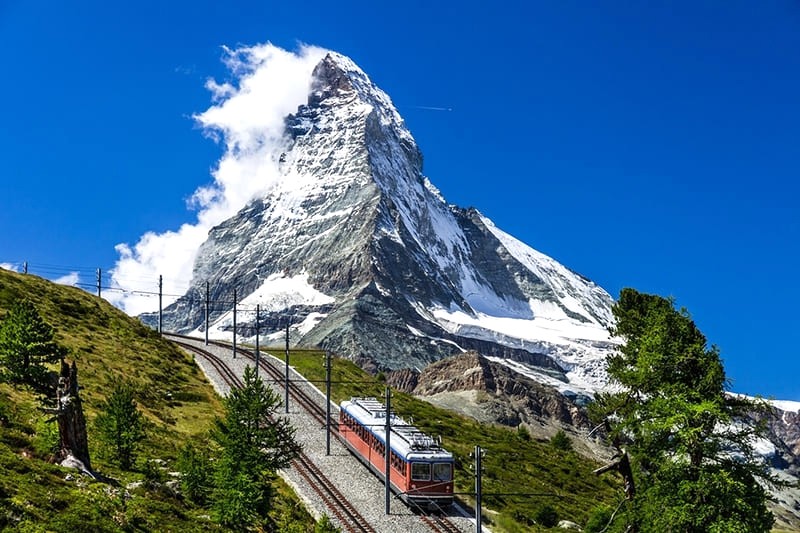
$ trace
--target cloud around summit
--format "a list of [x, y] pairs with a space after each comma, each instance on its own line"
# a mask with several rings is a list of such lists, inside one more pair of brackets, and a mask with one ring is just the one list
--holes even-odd
[[111, 272], [112, 287], [117, 290], [106, 293], [108, 299], [131, 315], [157, 310], [158, 300], [152, 296], [157, 289], [159, 274], [163, 277], [164, 306], [169, 305], [189, 286], [196, 254], [211, 228], [234, 215], [252, 199], [266, 192], [278, 176], [278, 159], [283, 147], [284, 118], [306, 102], [310, 88], [312, 70], [328, 51], [318, 47], [302, 45], [294, 52], [267, 43], [236, 48], [223, 47], [225, 64], [230, 74], [230, 80], [220, 81], [209, 79], [205, 86], [211, 92], [212, 104], [208, 109], [192, 116], [205, 134], [224, 145], [224, 152], [211, 173], [212, 183], [198, 187], [187, 202], [187, 215], [194, 210], [196, 218], [183, 224], [177, 229], [147, 231], [135, 244], [121, 243], [116, 246], [119, 258]]

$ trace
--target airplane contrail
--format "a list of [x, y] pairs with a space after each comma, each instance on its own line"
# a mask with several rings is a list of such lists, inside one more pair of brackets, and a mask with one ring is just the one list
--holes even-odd
[[450, 112], [454, 110], [451, 108], [440, 107], [426, 106], [411, 106], [418, 109], [426, 110], [439, 111], [446, 111]]

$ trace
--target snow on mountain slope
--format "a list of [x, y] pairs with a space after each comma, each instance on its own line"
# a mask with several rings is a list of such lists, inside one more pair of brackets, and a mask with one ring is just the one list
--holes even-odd
[[292, 341], [324, 347], [350, 357], [369, 368], [422, 367], [431, 362], [468, 349], [531, 368], [544, 379], [572, 382], [580, 392], [604, 385], [603, 361], [614, 345], [605, 329], [610, 321], [611, 297], [595, 284], [501, 231], [476, 210], [450, 206], [422, 171], [422, 154], [391, 101], [349, 58], [330, 52], [314, 67], [307, 103], [285, 118], [284, 139], [268, 157], [276, 168], [262, 194], [232, 217], [212, 229], [197, 254], [190, 291], [164, 312], [169, 329], [200, 332], [205, 325], [201, 296], [208, 281], [213, 302], [211, 336], [232, 336], [232, 289], [239, 293], [237, 333], [246, 337], [254, 335], [254, 307], [259, 304], [264, 314], [261, 334], [268, 337], [277, 332], [275, 324], [291, 321]]

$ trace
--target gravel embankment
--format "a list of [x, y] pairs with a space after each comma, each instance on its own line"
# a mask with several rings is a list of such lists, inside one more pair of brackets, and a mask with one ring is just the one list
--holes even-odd
[[[306, 454], [339, 489], [377, 531], [391, 533], [428, 533], [431, 529], [392, 494], [391, 514], [385, 515], [385, 493], [383, 483], [369, 471], [332, 435], [331, 440], [331, 455], [326, 457], [326, 442], [325, 429], [290, 398], [288, 415], [281, 409], [278, 414], [287, 417], [296, 429], [296, 439], [301, 443]], [[339, 527], [338, 520], [306, 482], [294, 469], [290, 468], [280, 473], [306, 503], [310, 511], [317, 517], [326, 514]], [[240, 356], [233, 360], [231, 350], [213, 345], [205, 346], [201, 339], [194, 343], [223, 359], [237, 375], [242, 376], [246, 365], [253, 362]], [[201, 357], [194, 357], [197, 363], [219, 394], [224, 395], [228, 394], [228, 387], [214, 368]], [[449, 519], [465, 532], [475, 531], [474, 520], [457, 515], [455, 509]], [[325, 394], [309, 383], [301, 385], [316, 395], [324, 407]], [[263, 352], [264, 360], [279, 363], [279, 369], [283, 369], [284, 362]], [[331, 412], [332, 424], [338, 419], [338, 408], [332, 405]], [[284, 397], [283, 385], [270, 383], [280, 395], [280, 399]], [[290, 379], [302, 379], [292, 368]], [[182, 342], [193, 343], [185, 338]]]

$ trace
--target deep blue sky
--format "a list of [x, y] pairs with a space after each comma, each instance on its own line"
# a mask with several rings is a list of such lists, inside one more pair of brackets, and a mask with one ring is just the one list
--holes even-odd
[[425, 154], [425, 172], [451, 203], [477, 207], [501, 228], [604, 286], [614, 296], [624, 286], [675, 297], [722, 352], [735, 391], [800, 401], [800, 350], [797, 346], [800, 258], [800, 185], [800, 4], [796, 0], [692, 2], [330, 2], [138, 2], [130, 3], [0, 0], [0, 173], [0, 263], [30, 262], [31, 270], [54, 277], [78, 269], [87, 283], [94, 268], [110, 269], [118, 258], [113, 245], [136, 242], [145, 231], [174, 229], [193, 218], [184, 202], [198, 186], [206, 184], [222, 149], [203, 136], [190, 117], [211, 105], [205, 79], [225, 79], [221, 47], [268, 42], [293, 50], [300, 41], [348, 54], [391, 96]]

